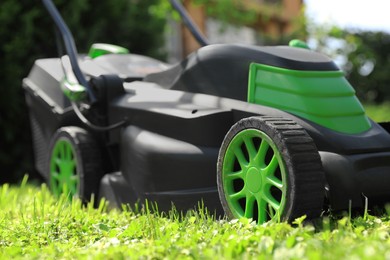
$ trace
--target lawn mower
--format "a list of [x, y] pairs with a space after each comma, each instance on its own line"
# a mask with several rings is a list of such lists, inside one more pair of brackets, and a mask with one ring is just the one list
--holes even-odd
[[31, 122], [36, 169], [49, 184], [54, 195], [65, 193], [87, 200], [94, 194], [115, 206], [147, 201], [156, 202], [160, 210], [170, 210], [173, 203], [178, 210], [192, 209], [201, 200], [210, 211], [222, 212], [230, 218], [250, 218], [261, 224], [270, 220], [291, 221], [303, 215], [312, 218], [318, 217], [326, 205], [333, 210], [363, 208], [368, 198], [370, 205], [390, 202], [390, 138], [387, 125], [374, 122], [368, 118], [352, 87], [334, 62], [326, 56], [308, 49], [303, 42], [294, 41], [288, 46], [250, 46], [235, 44], [209, 44], [178, 1], [170, 1], [203, 47], [193, 53], [177, 64], [170, 65], [146, 56], [129, 53], [127, 49], [110, 44], [94, 44], [87, 55], [78, 55], [71, 33], [51, 0], [42, 0], [62, 37], [66, 52], [62, 57], [36, 60], [28, 76], [23, 82]]

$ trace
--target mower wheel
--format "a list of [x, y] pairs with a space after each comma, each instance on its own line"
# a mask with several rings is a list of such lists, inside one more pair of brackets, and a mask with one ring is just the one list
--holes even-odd
[[296, 218], [305, 215], [309, 218], [314, 218], [319, 216], [322, 210], [325, 191], [325, 178], [319, 154], [314, 142], [304, 129], [292, 120], [278, 117], [252, 117], [243, 119], [233, 125], [225, 137], [220, 149], [217, 166], [217, 181], [219, 196], [225, 212], [229, 218], [251, 218], [259, 224], [272, 220], [281, 221], [292, 221]]
[[71, 198], [75, 196], [86, 202], [90, 200], [92, 194], [97, 195], [100, 180], [102, 176], [102, 171], [100, 151], [96, 142], [90, 134], [85, 130], [78, 127], [70, 126], [59, 128], [52, 138], [50, 145], [48, 162], [49, 180], [50, 187], [55, 196], [59, 196], [64, 193]]

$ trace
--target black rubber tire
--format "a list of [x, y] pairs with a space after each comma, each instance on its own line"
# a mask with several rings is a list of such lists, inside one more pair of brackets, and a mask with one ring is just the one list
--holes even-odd
[[50, 163], [54, 147], [59, 140], [64, 140], [70, 143], [74, 150], [76, 162], [76, 171], [79, 178], [79, 183], [77, 191], [77, 196], [84, 202], [89, 202], [93, 193], [96, 199], [97, 198], [100, 181], [103, 175], [103, 172], [100, 149], [97, 143], [91, 134], [82, 128], [73, 126], [59, 128], [53, 136], [50, 143], [46, 169], [47, 169], [48, 182], [50, 187], [51, 176], [50, 169]]
[[228, 147], [233, 138], [241, 131], [248, 129], [256, 129], [261, 131], [267, 135], [273, 141], [281, 155], [284, 162], [287, 175], [287, 193], [285, 206], [281, 216], [281, 221], [292, 221], [298, 217], [306, 215], [308, 219], [319, 217], [323, 209], [323, 205], [325, 192], [325, 176], [319, 154], [316, 146], [313, 140], [302, 127], [292, 120], [283, 118], [262, 116], [246, 118], [241, 120], [231, 127], [224, 139], [219, 153], [217, 165], [217, 182], [219, 195], [221, 203], [226, 214], [230, 218], [236, 218], [229, 207], [224, 190], [222, 176], [222, 167], [225, 155]]

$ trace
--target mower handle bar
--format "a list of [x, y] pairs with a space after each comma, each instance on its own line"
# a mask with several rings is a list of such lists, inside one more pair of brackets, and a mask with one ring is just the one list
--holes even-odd
[[[59, 13], [57, 9], [51, 0], [42, 0], [43, 3], [49, 14], [52, 18], [57, 28], [60, 32], [65, 48], [71, 64], [72, 70], [77, 80], [80, 84], [86, 88], [90, 100], [93, 104], [96, 100], [94, 93], [88, 82], [85, 78], [79, 66], [77, 58], [77, 50], [73, 36], [70, 31], [68, 27]], [[181, 3], [176, 0], [170, 0], [172, 7], [178, 12], [182, 19], [184, 23], [201, 46], [209, 45], [209, 42], [191, 18]]]
[[77, 80], [80, 84], [86, 88], [90, 100], [93, 104], [96, 100], [96, 98], [91, 87], [85, 78], [79, 66], [77, 58], [77, 51], [74, 39], [68, 27], [59, 13], [57, 9], [51, 0], [42, 0], [45, 7], [52, 18], [54, 22], [62, 37], [65, 48], [71, 64], [72, 70]]
[[181, 3], [176, 0], [170, 0], [170, 2], [173, 8], [178, 12], [182, 19], [182, 20], [185, 25], [189, 30], [197, 41], [201, 46], [205, 46], [209, 45], [209, 41], [208, 40], [201, 32], [199, 28], [194, 22], [186, 10]]

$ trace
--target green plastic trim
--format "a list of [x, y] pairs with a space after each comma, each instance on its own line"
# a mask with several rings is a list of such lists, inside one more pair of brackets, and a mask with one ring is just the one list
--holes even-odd
[[50, 183], [51, 189], [54, 195], [58, 197], [62, 194], [66, 194], [71, 198], [77, 194], [78, 187], [79, 183], [79, 178], [77, 172], [77, 161], [75, 155], [75, 151], [73, 146], [68, 140], [64, 139], [59, 139], [54, 146], [50, 161]]
[[356, 134], [364, 132], [371, 128], [371, 123], [366, 115], [363, 107], [355, 95], [355, 91], [345, 78], [342, 71], [305, 71], [291, 70], [260, 64], [252, 63], [250, 67], [248, 93], [248, 102], [267, 106], [283, 110], [311, 121], [315, 123], [338, 132], [349, 134]]
[[294, 47], [306, 49], [310, 49], [306, 42], [296, 39], [294, 39], [290, 41], [289, 44], [290, 47]]
[[91, 47], [88, 54], [89, 57], [94, 58], [104, 55], [109, 54], [128, 54], [129, 52], [129, 50], [123, 47], [115, 45], [102, 43], [94, 43]]
[[[287, 180], [285, 165], [280, 153], [271, 138], [263, 132], [257, 129], [246, 129], [236, 134], [228, 146], [224, 157], [222, 169], [222, 178], [224, 191], [226, 200], [233, 215], [237, 218], [245, 217], [252, 218], [257, 214], [257, 224], [265, 223], [269, 219], [279, 221], [286, 202]], [[275, 198], [270, 190], [276, 188], [281, 194], [280, 198]], [[241, 190], [236, 190], [235, 183], [236, 181], [245, 183]], [[260, 145], [256, 147], [254, 140], [256, 137], [259, 141]], [[243, 149], [246, 149], [249, 159], [248, 161], [244, 154]], [[235, 169], [235, 161], [238, 162], [240, 170]], [[258, 213], [254, 212], [256, 202]], [[269, 161], [265, 162], [270, 155]], [[280, 172], [280, 176], [275, 173]], [[243, 199], [245, 201], [240, 203]]]
[[66, 96], [72, 101], [79, 101], [84, 100], [87, 96], [87, 92], [85, 87], [77, 83], [70, 83], [65, 77], [61, 82], [61, 88], [65, 96]]

